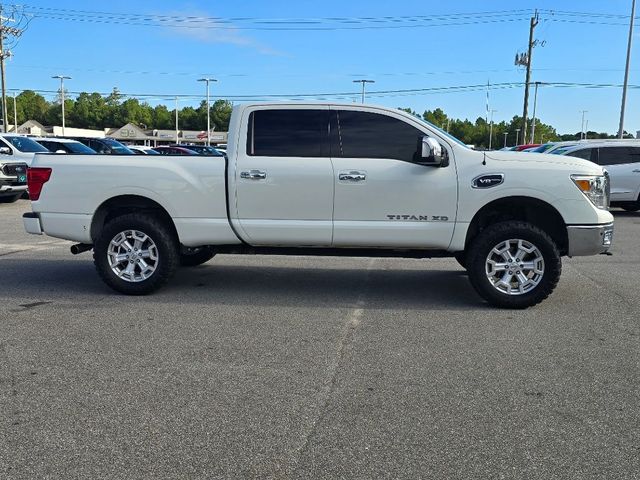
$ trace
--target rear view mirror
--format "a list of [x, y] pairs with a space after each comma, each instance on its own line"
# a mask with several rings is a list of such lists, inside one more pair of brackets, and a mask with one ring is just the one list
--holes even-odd
[[434, 166], [438, 167], [442, 166], [446, 166], [447, 152], [442, 146], [434, 137], [424, 136], [421, 138], [420, 147], [421, 157], [417, 163], [428, 166]]
[[9, 155], [12, 153], [10, 148], [5, 146], [1, 146], [3, 147], [0, 147], [0, 154], [4, 154]]

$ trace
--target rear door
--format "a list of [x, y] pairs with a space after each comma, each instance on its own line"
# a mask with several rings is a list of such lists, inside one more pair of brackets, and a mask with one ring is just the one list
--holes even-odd
[[399, 115], [373, 109], [365, 111], [358, 107], [337, 107], [332, 112], [331, 133], [332, 160], [335, 172], [334, 246], [355, 246], [421, 248], [447, 248], [451, 242], [457, 209], [457, 178], [452, 150], [443, 144], [449, 154], [450, 165], [441, 168], [421, 165], [414, 162], [421, 156], [418, 152], [422, 137], [431, 133]]
[[637, 201], [640, 187], [640, 147], [624, 146], [603, 146], [598, 149], [598, 163], [605, 168], [609, 172], [611, 183], [611, 202], [632, 201]]
[[235, 210], [235, 217], [248, 243], [259, 245], [330, 246], [332, 237], [333, 189], [333, 170], [329, 153], [328, 131], [329, 113], [328, 106], [289, 106], [285, 108], [261, 107], [246, 113], [241, 125], [235, 172], [231, 172], [236, 193], [231, 199], [230, 211]]

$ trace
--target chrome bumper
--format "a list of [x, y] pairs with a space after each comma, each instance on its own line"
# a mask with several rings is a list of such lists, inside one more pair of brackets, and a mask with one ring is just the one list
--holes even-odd
[[24, 227], [27, 233], [39, 235], [43, 234], [42, 228], [38, 214], [32, 212], [28, 212], [23, 214], [23, 221]]
[[589, 225], [587, 226], [573, 225], [567, 227], [568, 237], [568, 256], [584, 256], [600, 254], [608, 251], [612, 243], [614, 227], [613, 223], [602, 225]]

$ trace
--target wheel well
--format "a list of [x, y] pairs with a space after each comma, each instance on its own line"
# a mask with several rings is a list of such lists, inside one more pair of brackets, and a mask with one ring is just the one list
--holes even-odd
[[568, 239], [566, 225], [560, 213], [551, 205], [543, 201], [529, 197], [508, 197], [491, 202], [480, 209], [470, 223], [465, 242], [465, 250], [477, 235], [485, 228], [493, 224], [504, 221], [515, 220], [528, 222], [540, 228], [552, 237], [562, 255], [566, 255], [568, 248]]
[[178, 238], [177, 230], [171, 217], [165, 209], [158, 203], [148, 198], [135, 195], [123, 195], [111, 198], [102, 203], [96, 211], [93, 217], [91, 227], [91, 238], [95, 242], [104, 227], [110, 220], [128, 213], [141, 212], [156, 216], [164, 221], [170, 227], [173, 234], [177, 240]]

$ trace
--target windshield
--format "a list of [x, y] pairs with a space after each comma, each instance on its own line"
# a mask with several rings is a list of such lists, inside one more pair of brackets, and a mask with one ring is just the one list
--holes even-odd
[[50, 151], [41, 145], [30, 139], [26, 137], [16, 136], [4, 136], [4, 140], [9, 142], [19, 151], [25, 153], [45, 153]]
[[104, 143], [110, 147], [111, 147], [113, 153], [118, 154], [133, 154], [135, 153], [124, 145], [117, 141], [112, 139], [99, 139]]
[[544, 144], [540, 146], [530, 150], [530, 151], [538, 153], [543, 153], [545, 152], [554, 146], [553, 142], [548, 144]]
[[571, 145], [569, 146], [561, 147], [554, 150], [549, 153], [556, 155], [561, 155], [568, 151], [569, 150], [575, 147], [575, 145]]
[[72, 153], [85, 154], [95, 154], [95, 151], [89, 147], [79, 142], [67, 142], [69, 143], [64, 143], [62, 148], [66, 147], [68, 151]]

